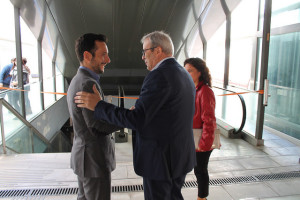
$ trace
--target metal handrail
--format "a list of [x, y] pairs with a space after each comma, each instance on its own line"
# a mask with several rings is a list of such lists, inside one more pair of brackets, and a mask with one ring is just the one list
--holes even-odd
[[[242, 121], [240, 126], [237, 130], [235, 129], [234, 128], [233, 134], [237, 134], [241, 132], [243, 129], [245, 125], [246, 119], [246, 107], [244, 98], [239, 94], [236, 95], [239, 97], [239, 98], [241, 102], [242, 106], [243, 113], [242, 116]], [[226, 91], [234, 93], [236, 92], [227, 89], [214, 86], [211, 87]]]
[[2, 110], [3, 105], [11, 112], [29, 128], [30, 128], [31, 131], [36, 134], [36, 136], [40, 139], [46, 144], [47, 144], [49, 148], [50, 144], [50, 143], [46, 137], [45, 137], [20, 114], [19, 113], [19, 112], [14, 109], [5, 99], [1, 98], [0, 99], [0, 111], [1, 129], [1, 133], [3, 149], [4, 155], [6, 152], [6, 148], [10, 149], [11, 148], [6, 147], [5, 140], [4, 126], [3, 117], [3, 108]]

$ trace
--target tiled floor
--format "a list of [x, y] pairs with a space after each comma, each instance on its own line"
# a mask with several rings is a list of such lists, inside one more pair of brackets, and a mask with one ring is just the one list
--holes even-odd
[[[284, 172], [296, 171], [300, 171], [300, 166], [299, 162], [300, 154], [300, 144], [299, 140], [287, 140], [273, 134], [265, 133], [264, 136], [265, 142], [265, 146], [261, 147], [255, 147], [240, 139], [229, 139], [222, 136], [221, 138], [222, 146], [221, 150], [214, 150], [211, 157], [209, 165], [210, 179], [227, 178]], [[77, 187], [76, 177], [69, 168], [69, 163], [70, 153], [59, 153], [55, 154], [24, 154], [5, 156], [0, 156], [0, 190], [33, 188], [52, 188]], [[300, 199], [300, 178], [290, 178], [288, 179], [278, 180], [217, 185], [210, 186], [210, 191], [209, 200], [255, 199], [272, 200], [288, 200]], [[132, 162], [132, 150], [129, 135], [129, 142], [116, 144], [117, 169], [112, 173], [112, 186], [129, 185], [137, 185], [142, 184], [142, 179], [134, 173]], [[140, 200], [144, 199], [143, 192], [129, 192], [125, 193], [112, 193], [112, 200]], [[197, 188], [183, 188], [182, 192], [186, 200], [196, 200], [197, 192]], [[39, 196], [39, 199], [76, 199], [76, 195], [65, 195], [63, 196]], [[196, 180], [192, 172], [187, 175], [186, 181], [192, 181]], [[14, 199], [12, 198], [1, 198], [4, 199]]]

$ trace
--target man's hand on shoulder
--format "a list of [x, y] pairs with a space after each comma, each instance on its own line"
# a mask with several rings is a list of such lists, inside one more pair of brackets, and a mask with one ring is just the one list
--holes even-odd
[[76, 103], [78, 107], [86, 108], [90, 110], [94, 111], [96, 106], [98, 102], [102, 100], [101, 96], [98, 90], [97, 89], [95, 84], [94, 83], [93, 88], [94, 93], [90, 93], [82, 91], [76, 93], [76, 96], [74, 98]]

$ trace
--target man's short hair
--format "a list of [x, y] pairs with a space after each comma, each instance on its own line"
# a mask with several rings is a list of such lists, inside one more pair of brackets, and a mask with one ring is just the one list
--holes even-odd
[[141, 43], [143, 44], [145, 40], [145, 39], [149, 38], [151, 42], [153, 48], [154, 47], [160, 46], [165, 54], [171, 54], [173, 57], [174, 53], [174, 46], [171, 37], [166, 33], [162, 31], [154, 31], [154, 32], [147, 34], [141, 39]]
[[94, 57], [95, 50], [96, 51], [97, 50], [95, 47], [95, 41], [98, 41], [107, 43], [107, 38], [105, 35], [101, 34], [87, 33], [78, 38], [75, 43], [75, 51], [79, 62], [82, 62], [83, 60], [83, 53], [86, 51], [90, 52]]

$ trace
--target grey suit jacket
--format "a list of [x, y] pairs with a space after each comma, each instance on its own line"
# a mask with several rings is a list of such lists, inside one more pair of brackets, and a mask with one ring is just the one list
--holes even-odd
[[119, 127], [112, 125], [100, 120], [96, 120], [93, 116], [94, 112], [87, 109], [77, 107], [73, 100], [77, 91], [83, 91], [92, 92], [92, 87], [95, 83], [98, 90], [103, 94], [99, 84], [97, 82], [87, 70], [79, 68], [77, 73], [72, 80], [67, 93], [67, 100], [70, 116], [73, 121], [74, 137], [71, 155], [71, 167], [74, 171], [74, 173], [81, 177], [107, 177], [107, 174], [114, 170], [116, 166], [115, 159], [115, 151], [114, 140], [111, 134], [113, 132], [120, 129]]

